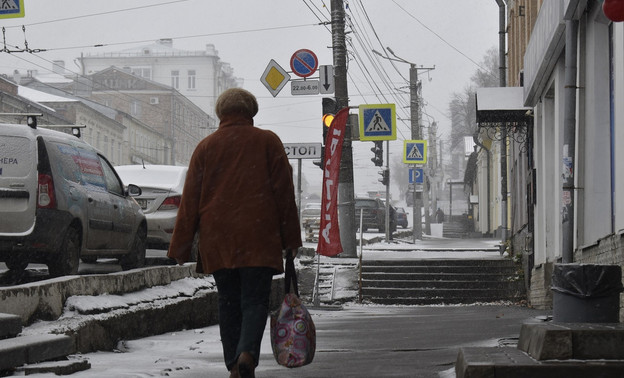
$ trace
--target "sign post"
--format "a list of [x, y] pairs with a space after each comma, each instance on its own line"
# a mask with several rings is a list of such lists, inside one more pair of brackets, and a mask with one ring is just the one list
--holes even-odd
[[297, 192], [297, 204], [299, 211], [299, 219], [301, 219], [301, 196], [302, 192], [301, 188], [302, 168], [302, 159], [317, 159], [321, 157], [321, 151], [322, 147], [321, 143], [284, 143], [284, 147], [286, 154], [289, 159], [298, 159], [298, 176], [296, 194]]

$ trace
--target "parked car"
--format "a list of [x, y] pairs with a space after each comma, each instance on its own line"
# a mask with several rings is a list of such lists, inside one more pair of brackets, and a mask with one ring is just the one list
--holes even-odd
[[[381, 232], [385, 232], [385, 203], [382, 199], [376, 198], [355, 198], [355, 217], [356, 215], [355, 223], [359, 229], [360, 221], [360, 217], [362, 217], [362, 231], [366, 231], [370, 228], [374, 228]], [[390, 212], [390, 229], [393, 233], [396, 229], [396, 213], [391, 205]]]
[[47, 264], [50, 275], [59, 276], [78, 273], [79, 259], [94, 260], [103, 256], [118, 258], [123, 270], [143, 266], [145, 261], [146, 237], [147, 226], [144, 214], [133, 197], [141, 194], [141, 189], [132, 184], [126, 190], [113, 167], [102, 154], [75, 136], [62, 132], [24, 125], [2, 124], [0, 128], [0, 259], [10, 270], [24, 270], [30, 262]]
[[301, 212], [301, 216], [302, 226], [305, 231], [305, 242], [311, 242], [318, 241], [318, 234], [320, 226], [321, 203], [308, 203]]
[[397, 226], [402, 226], [400, 227], [407, 228], [408, 226], [408, 219], [407, 214], [408, 214], [403, 207], [396, 207], [395, 210], [396, 210]]
[[125, 165], [114, 167], [125, 184], [135, 184], [141, 188], [142, 194], [135, 198], [145, 214], [147, 221], [147, 243], [149, 248], [157, 248], [168, 249], [175, 224], [188, 167], [182, 166], [153, 165]]

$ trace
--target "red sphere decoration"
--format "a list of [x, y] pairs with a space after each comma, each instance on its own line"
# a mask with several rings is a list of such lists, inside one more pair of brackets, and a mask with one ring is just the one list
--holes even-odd
[[624, 0], [604, 0], [603, 7], [603, 11], [607, 18], [614, 22], [619, 22], [624, 21]]

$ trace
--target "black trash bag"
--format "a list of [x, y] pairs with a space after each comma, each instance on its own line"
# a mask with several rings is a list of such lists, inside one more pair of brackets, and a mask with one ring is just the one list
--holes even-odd
[[622, 283], [621, 267], [617, 265], [574, 264], [555, 264], [552, 279], [552, 290], [580, 298], [593, 298], [608, 297], [618, 295], [624, 290]]

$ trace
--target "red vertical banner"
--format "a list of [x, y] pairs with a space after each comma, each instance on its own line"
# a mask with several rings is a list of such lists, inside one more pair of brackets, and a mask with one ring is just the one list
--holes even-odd
[[338, 220], [338, 187], [342, 149], [349, 112], [349, 108], [343, 108], [336, 115], [330, 126], [327, 136], [324, 154], [325, 158], [324, 162], [321, 207], [321, 217], [317, 253], [326, 256], [334, 256], [342, 252], [342, 248]]

